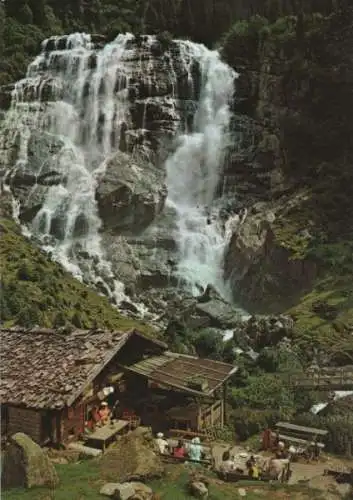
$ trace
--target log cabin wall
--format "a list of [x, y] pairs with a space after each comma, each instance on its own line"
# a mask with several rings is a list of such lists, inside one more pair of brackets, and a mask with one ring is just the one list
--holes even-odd
[[41, 411], [11, 406], [8, 406], [8, 424], [7, 429], [10, 436], [18, 432], [21, 432], [26, 434], [39, 444], [41, 444], [42, 432], [41, 426], [42, 420], [42, 416]]
[[60, 436], [60, 440], [63, 442], [67, 441], [71, 439], [77, 439], [84, 431], [85, 416], [83, 404], [77, 404], [68, 408], [63, 411], [61, 417]]

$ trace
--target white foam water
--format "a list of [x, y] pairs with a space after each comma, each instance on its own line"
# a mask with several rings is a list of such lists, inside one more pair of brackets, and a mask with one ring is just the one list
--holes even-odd
[[[12, 177], [20, 169], [25, 168], [28, 162], [28, 145], [32, 133], [42, 130], [55, 145], [60, 140], [61, 147], [50, 157], [51, 169], [60, 175], [61, 182], [48, 189], [42, 206], [27, 230], [39, 239], [48, 252], [78, 279], [83, 280], [88, 271], [90, 281], [96, 284], [103, 281], [102, 276], [109, 279], [110, 285], [103, 284], [107, 292], [117, 303], [127, 299], [123, 284], [114, 278], [109, 262], [105, 259], [100, 236], [101, 221], [98, 214], [95, 197], [96, 183], [95, 174], [102, 161], [118, 148], [119, 130], [127, 115], [128, 102], [126, 93], [120, 92], [117, 71], [123, 74], [122, 55], [132, 34], [120, 35], [113, 44], [107, 45], [103, 50], [95, 52], [89, 35], [77, 33], [64, 37], [53, 37], [43, 42], [41, 54], [29, 65], [26, 77], [17, 83], [13, 92], [11, 108], [7, 114], [6, 125], [8, 141], [12, 131], [13, 139], [17, 137], [19, 148], [16, 165], [11, 173]], [[92, 258], [84, 270], [78, 257], [76, 249]], [[61, 237], [53, 237], [53, 228], [59, 219]], [[44, 92], [49, 88], [51, 95], [49, 102], [45, 102]], [[44, 165], [39, 165], [35, 175], [39, 176]], [[111, 140], [114, 129], [115, 141]], [[95, 67], [92, 71], [92, 56]]]
[[[41, 52], [29, 66], [26, 77], [17, 83], [13, 92], [12, 105], [6, 116], [4, 127], [6, 132], [0, 140], [0, 154], [7, 154], [6, 142], [18, 143], [17, 160], [9, 175], [14, 176], [19, 170], [28, 168], [30, 161], [28, 155], [31, 136], [43, 133], [52, 144], [53, 152], [45, 162], [31, 163], [31, 174], [39, 177], [44, 170], [56, 173], [60, 180], [47, 189], [43, 205], [27, 228], [51, 254], [79, 279], [84, 280], [89, 275], [90, 282], [103, 285], [117, 303], [126, 298], [123, 284], [115, 279], [110, 264], [106, 259], [100, 236], [101, 223], [95, 197], [97, 175], [103, 172], [106, 159], [119, 148], [122, 127], [130, 122], [128, 82], [136, 76], [136, 65], [130, 65], [129, 61], [136, 60], [136, 46], [132, 49], [133, 34], [122, 34], [101, 49], [96, 49], [89, 35], [77, 33], [64, 37], [52, 37], [43, 42]], [[187, 75], [188, 100], [198, 99], [192, 127], [187, 132], [186, 120], [179, 120], [186, 128], [178, 133], [178, 145], [166, 162], [168, 197], [167, 203], [174, 207], [177, 220], [174, 236], [178, 244], [179, 258], [177, 273], [181, 283], [195, 293], [212, 283], [224, 296], [226, 292], [222, 275], [222, 258], [229, 234], [219, 221], [216, 194], [220, 179], [229, 132], [230, 112], [229, 106], [233, 95], [236, 73], [220, 60], [218, 52], [188, 41], [175, 41], [179, 52], [177, 66], [173, 55], [168, 53], [162, 63], [172, 89], [171, 102], [175, 116], [182, 111], [177, 111], [178, 87], [177, 72]], [[151, 96], [153, 85], [160, 85], [154, 74], [152, 46], [156, 37], [144, 36], [144, 50], [139, 71], [146, 76]], [[196, 79], [193, 70], [196, 63], [201, 82]], [[84, 266], [80, 257], [83, 253], [87, 256]], [[142, 128], [147, 126], [144, 113]], [[147, 110], [148, 97], [144, 103]]]
[[183, 41], [181, 45], [181, 53], [185, 61], [197, 59], [201, 69], [201, 93], [191, 133], [181, 134], [178, 139], [178, 145], [174, 153], [166, 162], [167, 173], [168, 203], [175, 209], [177, 216], [177, 226], [175, 237], [179, 247], [178, 275], [195, 296], [210, 283], [224, 296], [229, 296], [223, 278], [222, 261], [229, 233], [225, 233], [220, 221], [215, 197], [222, 170], [230, 123], [230, 104], [234, 90], [234, 80], [238, 75], [228, 66], [222, 62], [217, 51], [210, 51], [206, 47]]

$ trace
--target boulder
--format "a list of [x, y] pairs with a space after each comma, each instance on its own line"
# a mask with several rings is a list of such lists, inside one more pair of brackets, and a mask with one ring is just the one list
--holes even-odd
[[214, 299], [207, 302], [200, 302], [196, 305], [195, 309], [199, 315], [208, 317], [210, 320], [210, 326], [218, 328], [227, 328], [233, 326], [238, 323], [239, 317], [239, 313], [233, 306], [226, 302], [220, 299]]
[[199, 482], [195, 481], [190, 484], [190, 490], [193, 495], [197, 498], [205, 499], [208, 498], [208, 489], [206, 485], [202, 482]]
[[23, 488], [30, 488], [38, 486], [46, 486], [54, 488], [59, 482], [57, 474], [54, 467], [46, 453], [42, 450], [40, 446], [24, 433], [16, 433], [11, 438], [10, 444], [4, 453], [2, 477], [2, 487], [6, 489], [14, 487]]
[[153, 496], [153, 491], [150, 487], [143, 483], [139, 482], [130, 482], [129, 484], [132, 486], [135, 492], [133, 499], [137, 500], [137, 496], [142, 500], [151, 500]]
[[131, 229], [137, 231], [147, 227], [162, 210], [167, 193], [165, 185], [165, 174], [163, 170], [156, 167], [140, 154], [132, 156], [122, 152], [118, 152], [107, 160], [104, 172], [97, 180], [96, 196], [99, 212], [105, 227], [118, 232]]
[[120, 485], [120, 483], [105, 483], [100, 490], [100, 494], [105, 496], [112, 497], [116, 494], [115, 493]]
[[135, 491], [133, 487], [130, 483], [121, 483], [123, 484], [118, 484], [113, 495], [115, 500], [128, 500], [134, 496], [135, 495]]
[[164, 468], [159, 456], [154, 451], [154, 440], [150, 430], [140, 427], [134, 431], [121, 437], [114, 448], [110, 449], [105, 453], [100, 461], [101, 475], [103, 479], [110, 481], [117, 481], [121, 482], [132, 481], [144, 481], [155, 478], [160, 478], [164, 472]]
[[283, 315], [276, 316], [272, 315], [256, 315], [249, 317], [244, 317], [239, 320], [234, 330], [234, 341], [237, 346], [246, 349], [250, 347], [256, 350], [262, 349], [267, 346], [276, 346], [285, 339], [289, 339], [293, 337], [294, 321], [290, 317]]

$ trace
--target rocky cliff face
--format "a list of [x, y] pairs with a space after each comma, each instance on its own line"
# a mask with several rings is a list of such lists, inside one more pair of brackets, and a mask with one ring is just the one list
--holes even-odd
[[[352, 133], [352, 88], [350, 84], [353, 67], [351, 56], [353, 41], [346, 31], [352, 19], [352, 9], [338, 10], [328, 18], [317, 15], [293, 17], [278, 20], [273, 25], [267, 21], [256, 19], [248, 23], [239, 23], [225, 41], [224, 56], [240, 71], [239, 88], [240, 107], [243, 141], [245, 145], [240, 153], [236, 149], [230, 156], [228, 171], [230, 181], [238, 195], [238, 202], [248, 208], [245, 219], [229, 245], [225, 265], [226, 277], [232, 282], [234, 297], [250, 308], [281, 310], [288, 308], [298, 317], [303, 329], [329, 332], [334, 318], [317, 317], [315, 302], [322, 302], [327, 309], [335, 302], [335, 319], [342, 318], [342, 322], [348, 329], [352, 321], [350, 306], [340, 294], [345, 287], [349, 297], [352, 289], [344, 275], [353, 271], [349, 255], [352, 238], [352, 207], [348, 200], [352, 195], [352, 166], [353, 153], [349, 137]], [[343, 268], [338, 270], [338, 261]]]

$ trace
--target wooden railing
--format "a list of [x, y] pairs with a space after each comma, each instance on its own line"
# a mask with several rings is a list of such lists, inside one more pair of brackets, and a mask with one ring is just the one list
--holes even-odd
[[221, 400], [217, 400], [216, 402], [206, 409], [201, 412], [201, 427], [214, 426], [212, 425], [222, 423], [222, 419], [223, 415], [222, 416], [223, 408], [222, 402]]
[[352, 365], [347, 367], [337, 368], [328, 368], [317, 371], [307, 371], [307, 372], [289, 375], [289, 381], [288, 379], [289, 386], [311, 390], [312, 389], [325, 391], [340, 390], [353, 390], [353, 369]]

